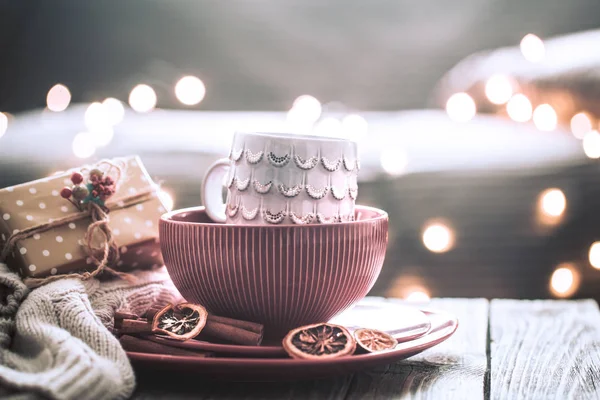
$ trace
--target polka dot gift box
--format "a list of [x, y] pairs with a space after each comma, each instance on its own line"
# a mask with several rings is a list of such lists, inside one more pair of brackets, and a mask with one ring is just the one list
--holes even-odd
[[79, 273], [96, 270], [100, 266], [112, 271], [119, 271], [163, 265], [158, 240], [158, 219], [166, 210], [158, 195], [158, 186], [152, 181], [138, 156], [131, 156], [103, 161], [95, 165], [82, 167], [46, 178], [0, 190], [0, 259], [26, 277], [40, 278], [69, 273]]

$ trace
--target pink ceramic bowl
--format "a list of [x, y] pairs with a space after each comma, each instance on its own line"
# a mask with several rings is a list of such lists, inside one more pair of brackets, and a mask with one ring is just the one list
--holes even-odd
[[333, 224], [259, 226], [218, 224], [211, 221], [202, 207], [178, 210], [162, 215], [159, 225], [161, 248], [167, 269], [175, 285], [187, 301], [201, 304], [214, 314], [264, 323], [266, 336], [278, 337], [299, 326], [326, 321], [364, 297], [378, 278], [385, 257], [388, 235], [388, 214], [375, 208], [356, 206], [356, 221]]

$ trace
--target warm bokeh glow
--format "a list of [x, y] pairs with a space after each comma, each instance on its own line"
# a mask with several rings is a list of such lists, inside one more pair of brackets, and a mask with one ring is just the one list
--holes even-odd
[[520, 48], [522, 53], [524, 57], [527, 61], [535, 63], [539, 62], [543, 60], [545, 56], [545, 47], [543, 41], [537, 36], [533, 34], [528, 34], [523, 37], [520, 43]]
[[517, 122], [526, 122], [530, 120], [532, 116], [532, 104], [526, 96], [522, 94], [516, 94], [509, 100], [506, 106], [507, 113], [511, 119]]
[[570, 122], [571, 130], [574, 136], [579, 139], [583, 139], [583, 137], [593, 129], [591, 118], [589, 116], [586, 112], [579, 112], [573, 116]]
[[88, 130], [93, 132], [100, 131], [105, 131], [106, 129], [111, 127], [111, 125], [105, 109], [102, 103], [95, 102], [90, 104], [86, 110], [84, 117], [85, 124]]
[[534, 109], [533, 116], [533, 121], [535, 125], [539, 130], [546, 131], [551, 131], [557, 128], [557, 115], [553, 107], [548, 104], [541, 104]]
[[120, 100], [113, 98], [106, 98], [102, 103], [103, 109], [104, 107], [104, 112], [109, 121], [110, 125], [114, 126], [118, 124], [123, 121], [125, 113], [125, 109], [122, 102]]
[[588, 256], [591, 266], [596, 269], [600, 269], [600, 241], [599, 243], [598, 241], [593, 243], [590, 247]]
[[292, 107], [289, 111], [287, 116], [289, 123], [301, 125], [312, 125], [320, 118], [322, 110], [321, 103], [315, 97], [308, 95], [300, 95], [294, 102]]
[[566, 209], [567, 203], [566, 197], [563, 192], [559, 189], [555, 188], [551, 188], [543, 191], [540, 195], [540, 201], [539, 203], [540, 211], [550, 217], [558, 217], [562, 216]]
[[446, 252], [453, 247], [455, 238], [452, 229], [445, 224], [440, 222], [426, 224], [422, 238], [424, 244], [427, 249], [433, 252], [438, 253]]
[[129, 103], [132, 109], [140, 113], [144, 113], [148, 112], [152, 110], [156, 107], [157, 101], [157, 96], [153, 88], [147, 85], [143, 84], [139, 84], [133, 88], [129, 96]]
[[485, 87], [485, 92], [486, 96], [491, 103], [498, 105], [504, 104], [509, 101], [513, 94], [513, 89], [511, 80], [507, 76], [501, 75], [492, 75], [488, 80]]
[[408, 163], [408, 159], [403, 149], [396, 146], [391, 146], [383, 149], [380, 158], [380, 164], [383, 170], [387, 173], [395, 176], [403, 174], [406, 170]]
[[204, 98], [206, 93], [206, 89], [204, 83], [198, 78], [194, 76], [185, 76], [178, 81], [175, 86], [175, 94], [177, 98], [182, 104], [190, 106], [199, 104]]
[[550, 289], [553, 294], [558, 297], [569, 297], [575, 293], [579, 286], [579, 274], [573, 265], [566, 263], [560, 265], [552, 274], [550, 282]]
[[430, 299], [430, 294], [424, 289], [414, 289], [416, 290], [412, 290], [406, 297], [405, 300], [409, 302], [420, 302], [418, 303], [428, 302]]
[[68, 88], [61, 84], [57, 84], [48, 91], [47, 97], [47, 108], [54, 112], [60, 112], [65, 110], [69, 105], [71, 101], [71, 94]]
[[161, 189], [158, 193], [158, 195], [166, 210], [168, 212], [172, 211], [174, 206], [174, 199], [172, 195], [166, 191]]
[[4, 113], [0, 112], [0, 138], [5, 134], [8, 128], [8, 117]]
[[366, 120], [362, 116], [355, 114], [351, 114], [344, 117], [342, 121], [342, 127], [344, 134], [348, 136], [352, 139], [357, 139], [355, 140], [363, 139], [367, 135], [368, 129], [368, 124]]
[[72, 144], [72, 149], [75, 156], [81, 158], [89, 158], [94, 154], [96, 149], [94, 144], [94, 140], [91, 134], [87, 132], [79, 133], [74, 137]]
[[449, 98], [446, 104], [446, 111], [448, 115], [453, 121], [460, 122], [466, 122], [471, 120], [475, 115], [477, 111], [476, 105], [474, 101], [471, 96], [466, 93], [456, 93]]
[[584, 137], [582, 142], [584, 151], [587, 157], [594, 159], [600, 158], [600, 134], [594, 130], [587, 133]]

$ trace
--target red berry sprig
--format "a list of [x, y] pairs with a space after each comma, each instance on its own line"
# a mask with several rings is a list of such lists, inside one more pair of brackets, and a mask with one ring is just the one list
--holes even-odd
[[60, 195], [72, 203], [80, 210], [82, 210], [82, 204], [92, 201], [103, 207], [106, 200], [115, 193], [115, 181], [109, 176], [104, 176], [104, 173], [98, 169], [94, 169], [90, 171], [88, 184], [83, 184], [84, 178], [82, 174], [78, 172], [74, 172], [71, 176], [72, 187], [65, 187], [61, 190]]

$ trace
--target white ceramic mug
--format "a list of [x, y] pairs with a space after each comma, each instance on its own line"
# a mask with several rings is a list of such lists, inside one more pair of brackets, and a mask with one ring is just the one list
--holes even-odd
[[[247, 133], [239, 132], [234, 135], [230, 156], [214, 163], [206, 173], [201, 192], [207, 213], [215, 222], [235, 224], [294, 224], [329, 223], [353, 220], [355, 201], [357, 194], [357, 176], [360, 166], [356, 143], [348, 140], [324, 137], [274, 133]], [[226, 203], [221, 199], [224, 181], [228, 188]]]

